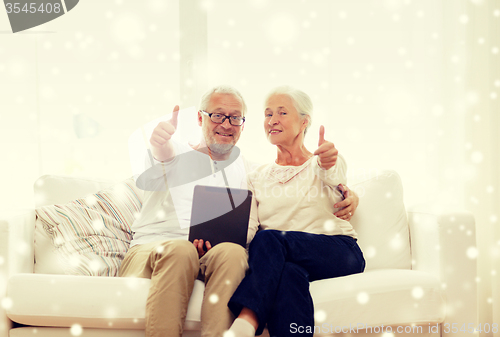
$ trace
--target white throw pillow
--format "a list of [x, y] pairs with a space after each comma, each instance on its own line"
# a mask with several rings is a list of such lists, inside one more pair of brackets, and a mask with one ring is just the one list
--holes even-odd
[[[117, 276], [120, 265], [132, 239], [131, 226], [142, 206], [140, 194], [132, 178], [107, 189], [67, 203], [36, 208], [37, 219], [37, 226], [42, 225], [46, 235], [37, 235], [35, 254], [36, 264], [40, 264], [46, 272], [55, 273], [62, 271], [66, 274], [98, 276]], [[52, 245], [47, 247], [48, 242]]]

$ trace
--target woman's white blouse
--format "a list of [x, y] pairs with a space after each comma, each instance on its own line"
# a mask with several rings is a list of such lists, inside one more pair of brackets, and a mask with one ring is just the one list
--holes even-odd
[[332, 207], [334, 204], [342, 200], [341, 193], [337, 188], [337, 184], [346, 184], [346, 176], [347, 168], [344, 158], [339, 155], [336, 164], [328, 170], [324, 170], [319, 166], [317, 156], [313, 156], [301, 166], [281, 166], [275, 163], [264, 165], [259, 167], [249, 175], [249, 188], [253, 193], [254, 197], [252, 205], [249, 228], [253, 232], [258, 225], [263, 229], [273, 229], [287, 231], [300, 231], [317, 234], [338, 235], [347, 235], [357, 239], [357, 234], [349, 222], [338, 218], [333, 214], [340, 209]]

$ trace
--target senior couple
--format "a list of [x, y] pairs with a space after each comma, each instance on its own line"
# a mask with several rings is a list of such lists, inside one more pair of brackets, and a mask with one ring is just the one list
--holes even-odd
[[[194, 281], [198, 278], [206, 283], [201, 315], [201, 336], [259, 336], [266, 326], [271, 336], [290, 336], [290, 323], [305, 326], [314, 326], [314, 310], [308, 282], [363, 272], [365, 264], [362, 253], [356, 242], [357, 235], [349, 221], [358, 204], [358, 197], [346, 187], [346, 163], [333, 144], [324, 138], [325, 128], [320, 126], [318, 147], [312, 153], [304, 146], [304, 137], [311, 124], [312, 102], [306, 93], [290, 87], [277, 87], [266, 97], [262, 119], [266, 138], [278, 149], [275, 162], [255, 168], [239, 154], [235, 146], [244, 128], [246, 105], [240, 93], [232, 87], [220, 86], [210, 90], [202, 96], [197, 117], [202, 134], [199, 144], [193, 146], [174, 141], [171, 136], [176, 132], [179, 107], [175, 107], [171, 120], [159, 123], [153, 132], [150, 141], [152, 157], [148, 186], [161, 185], [187, 173], [181, 155], [191, 154], [190, 165], [193, 169], [210, 163], [212, 173], [174, 187], [169, 183], [170, 188], [148, 188], [140, 215], [132, 226], [134, 237], [120, 269], [120, 276], [149, 277], [151, 282], [146, 308], [146, 336], [181, 336]], [[187, 237], [194, 185], [246, 187], [254, 193], [248, 231], [248, 252], [240, 246], [232, 243], [222, 243], [213, 247], [203, 240], [187, 241]], [[213, 170], [218, 165], [225, 169]]]

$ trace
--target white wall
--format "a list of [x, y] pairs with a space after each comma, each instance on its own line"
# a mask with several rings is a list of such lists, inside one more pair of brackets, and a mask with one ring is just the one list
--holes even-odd
[[[231, 83], [240, 87], [250, 106], [249, 120], [240, 143], [250, 158], [257, 160], [273, 160], [276, 150], [268, 144], [262, 132], [264, 94], [277, 85], [288, 84], [303, 90], [311, 96], [315, 105], [313, 121], [307, 140], [311, 151], [317, 147], [319, 125], [325, 125], [327, 139], [334, 142], [347, 161], [352, 173], [368, 173], [377, 169], [390, 168], [399, 171], [405, 186], [405, 197], [408, 204], [420, 203], [447, 191], [447, 187], [441, 186], [437, 172], [441, 169], [455, 166], [462, 159], [453, 157], [440, 160], [438, 143], [443, 136], [439, 132], [441, 119], [455, 113], [443, 88], [446, 65], [452, 61], [445, 58], [443, 38], [445, 34], [442, 23], [444, 12], [440, 1], [315, 1], [289, 3], [265, 1], [213, 1], [208, 16], [208, 36], [209, 42], [208, 65], [210, 83]], [[454, 196], [461, 196], [461, 191], [454, 189]]]
[[131, 176], [127, 142], [129, 136], [139, 125], [171, 111], [179, 96], [179, 17], [177, 1], [146, 1], [142, 2], [83, 0], [71, 11], [60, 18], [28, 31], [12, 34], [6, 13], [0, 9], [0, 106], [1, 180], [2, 189], [1, 204], [7, 207], [17, 205], [29, 206], [32, 202], [31, 192], [34, 180], [42, 174], [61, 174], [95, 176], [112, 179], [121, 179]]

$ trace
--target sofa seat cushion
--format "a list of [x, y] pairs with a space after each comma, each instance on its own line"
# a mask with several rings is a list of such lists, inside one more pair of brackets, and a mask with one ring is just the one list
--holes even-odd
[[[151, 280], [142, 278], [77, 276], [73, 275], [21, 274], [16, 274], [9, 278], [7, 289], [7, 295], [12, 301], [12, 305], [7, 312], [9, 318], [18, 323], [36, 326], [54, 326], [69, 327], [76, 323], [87, 328], [145, 329], [145, 310], [146, 302]], [[203, 282], [196, 280], [189, 306], [185, 326], [185, 330], [200, 330], [201, 303], [204, 289]]]
[[[99, 329], [85, 328], [80, 335], [78, 333], [72, 332], [70, 328], [64, 327], [52, 328], [54, 327], [22, 327], [9, 330], [9, 337], [73, 337], [77, 336], [88, 337], [145, 337], [145, 330], [117, 329]], [[184, 337], [200, 337], [199, 331], [190, 331], [182, 335]], [[198, 334], [194, 333], [198, 332]]]
[[[145, 306], [150, 283], [150, 279], [30, 274], [16, 274], [9, 279], [8, 295], [12, 300], [12, 305], [7, 314], [12, 320], [24, 324], [42, 326], [68, 326], [79, 324], [84, 327], [123, 329], [144, 329]], [[443, 309], [444, 304], [438, 280], [429, 274], [417, 271], [392, 269], [372, 271], [339, 278], [316, 281], [311, 284], [311, 292], [315, 305], [315, 316], [317, 325], [345, 326], [363, 324], [374, 326], [391, 324], [424, 323], [435, 323], [444, 321]], [[185, 326], [186, 330], [199, 329], [200, 313], [204, 287], [203, 283], [197, 280], [189, 306]]]
[[444, 321], [445, 315], [444, 309], [445, 303], [439, 280], [432, 275], [424, 272], [409, 270], [387, 269], [370, 271], [338, 278], [316, 281], [311, 284], [310, 291], [314, 301], [316, 325], [321, 327], [324, 323], [327, 330], [331, 327], [345, 327], [395, 325], [426, 323], [439, 323]]

